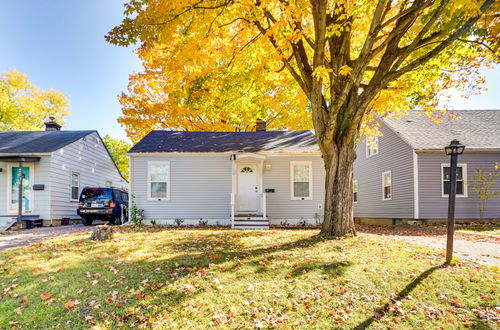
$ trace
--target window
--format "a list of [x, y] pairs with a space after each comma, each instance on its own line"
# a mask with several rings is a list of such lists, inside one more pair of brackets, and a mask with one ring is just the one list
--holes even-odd
[[366, 139], [366, 157], [368, 158], [375, 155], [379, 153], [379, 140], [378, 136], [371, 137], [371, 138], [367, 136]]
[[249, 167], [245, 167], [241, 169], [241, 173], [253, 173], [253, 172], [252, 168]]
[[170, 162], [148, 162], [148, 199], [157, 200], [169, 200], [170, 196]]
[[291, 200], [312, 200], [312, 162], [308, 161], [298, 161], [296, 162], [291, 162]]
[[[467, 197], [467, 169], [466, 164], [457, 164], [457, 177], [456, 196], [461, 197]], [[442, 186], [442, 197], [448, 197], [450, 190], [450, 169], [449, 164], [441, 164]]]
[[391, 171], [387, 171], [382, 174], [383, 184], [383, 200], [391, 200], [392, 198], [392, 175]]
[[358, 202], [359, 192], [358, 184], [358, 180], [354, 180], [353, 183], [353, 202], [356, 203]]
[[78, 200], [79, 198], [79, 194], [80, 178], [80, 174], [76, 172], [71, 172], [71, 200]]

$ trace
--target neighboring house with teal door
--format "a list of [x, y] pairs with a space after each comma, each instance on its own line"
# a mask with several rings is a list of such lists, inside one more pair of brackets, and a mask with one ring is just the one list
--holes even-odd
[[[482, 213], [483, 219], [500, 219], [500, 110], [463, 110], [432, 114], [438, 122], [433, 121], [426, 115], [411, 111], [400, 119], [390, 118], [379, 121], [382, 135], [367, 144], [364, 136], [357, 147], [357, 156], [354, 166], [354, 217], [362, 222], [383, 224], [402, 223], [409, 221], [443, 221], [447, 218], [449, 189], [449, 169], [450, 157], [445, 155], [444, 149], [453, 139], [457, 139], [466, 146], [464, 154], [458, 157], [457, 180], [457, 192], [455, 216], [459, 221], [480, 219]], [[491, 193], [492, 198], [488, 200], [481, 213], [481, 199], [478, 192], [482, 189], [484, 195]], [[485, 178], [491, 175], [492, 181], [478, 179], [481, 172]]]
[[23, 187], [22, 212], [25, 217], [29, 216], [43, 220], [43, 225], [57, 225], [64, 221], [79, 219], [76, 213], [79, 196], [82, 188], [86, 186], [111, 186], [122, 187], [127, 186], [127, 182], [122, 177], [97, 131], [62, 131], [57, 123], [51, 121], [46, 124], [46, 131], [0, 131], [0, 227], [4, 227], [11, 219], [17, 215], [19, 206], [18, 194], [19, 190], [19, 164], [22, 163], [22, 174]]

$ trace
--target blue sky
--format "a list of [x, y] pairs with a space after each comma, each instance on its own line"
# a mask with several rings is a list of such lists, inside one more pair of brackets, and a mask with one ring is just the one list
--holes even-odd
[[67, 119], [67, 129], [97, 129], [103, 137], [107, 132], [116, 137], [125, 138], [125, 133], [115, 119], [122, 113], [116, 96], [127, 88], [129, 73], [140, 71], [141, 65], [132, 48], [117, 47], [106, 42], [103, 37], [113, 27], [121, 22], [124, 1], [108, 0], [0, 0], [0, 72], [16, 69], [28, 75], [29, 79], [37, 86], [44, 89], [51, 88], [64, 92], [69, 97], [71, 114]]
[[[28, 75], [29, 79], [37, 86], [44, 89], [51, 88], [64, 92], [69, 97], [71, 114], [67, 119], [66, 129], [97, 129], [103, 137], [107, 132], [115, 137], [125, 138], [125, 133], [116, 120], [122, 112], [116, 96], [127, 88], [129, 73], [141, 71], [141, 65], [134, 53], [134, 49], [118, 47], [105, 42], [104, 35], [122, 20], [123, 1], [113, 0], [0, 0], [0, 72], [16, 69]], [[451, 107], [457, 109], [485, 109], [500, 108], [500, 67], [487, 72], [489, 92], [465, 100], [458, 96], [453, 98]]]

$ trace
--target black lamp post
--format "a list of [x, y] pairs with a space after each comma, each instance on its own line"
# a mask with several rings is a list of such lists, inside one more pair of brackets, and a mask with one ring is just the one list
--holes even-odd
[[453, 140], [450, 144], [444, 148], [446, 155], [450, 155], [450, 178], [449, 201], [448, 214], [447, 235], [446, 258], [446, 264], [450, 264], [452, 259], [453, 251], [454, 222], [455, 206], [456, 189], [457, 169], [457, 156], [463, 154], [465, 146], [461, 144], [458, 140]]

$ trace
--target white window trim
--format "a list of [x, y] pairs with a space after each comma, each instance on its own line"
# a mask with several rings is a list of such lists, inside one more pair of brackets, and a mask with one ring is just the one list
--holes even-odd
[[[147, 186], [148, 184], [147, 192], [147, 196], [149, 201], [166, 201], [170, 200], [171, 175], [170, 166], [170, 161], [148, 161], [147, 166]], [[151, 197], [151, 179], [150, 166], [152, 165], [164, 165], [168, 166], [167, 190], [167, 196], [162, 198], [155, 197]]]
[[[290, 164], [290, 192], [291, 200], [312, 200], [313, 198], [313, 186], [312, 161], [291, 161]], [[309, 196], [307, 197], [295, 197], [294, 194], [294, 166], [296, 165], [308, 165], [309, 167]]]
[[[356, 204], [359, 202], [359, 181], [357, 180], [353, 180], [353, 203]], [[357, 200], [354, 200], [354, 195], [355, 191], [354, 188], [356, 182], [358, 188], [357, 193]]]
[[[81, 176], [79, 172], [74, 171], [70, 171], [70, 201], [78, 201], [79, 199], [80, 190], [80, 186], [81, 180], [80, 181]], [[72, 180], [73, 174], [77, 174], [78, 176], [78, 197], [75, 199], [72, 198], [72, 188], [74, 187], [72, 184]]]
[[[382, 173], [382, 200], [386, 201], [388, 200], [392, 200], [392, 198], [394, 194], [393, 188], [392, 171], [390, 170]], [[385, 183], [384, 178], [386, 174], [388, 174], [390, 175], [391, 183], [390, 188], [391, 186], [391, 191], [390, 198], [385, 198]]]
[[[463, 178], [464, 186], [464, 194], [461, 195], [457, 194], [456, 195], [457, 198], [467, 198], [468, 196], [468, 189], [467, 168], [467, 164], [465, 163], [458, 163], [456, 168], [461, 167], [462, 167]], [[442, 163], [441, 166], [441, 190], [442, 198], [448, 198], [449, 196], [444, 193], [444, 168], [446, 167], [450, 167], [450, 163]]]
[[369, 152], [370, 148], [369, 147], [369, 140], [367, 136], [365, 136], [366, 142], [365, 141], [366, 147], [366, 157], [367, 159], [372, 157], [378, 154], [379, 154], [380, 148], [379, 142], [379, 138], [378, 136], [374, 136], [374, 140], [376, 141], [377, 149], [374, 153], [370, 155]]

